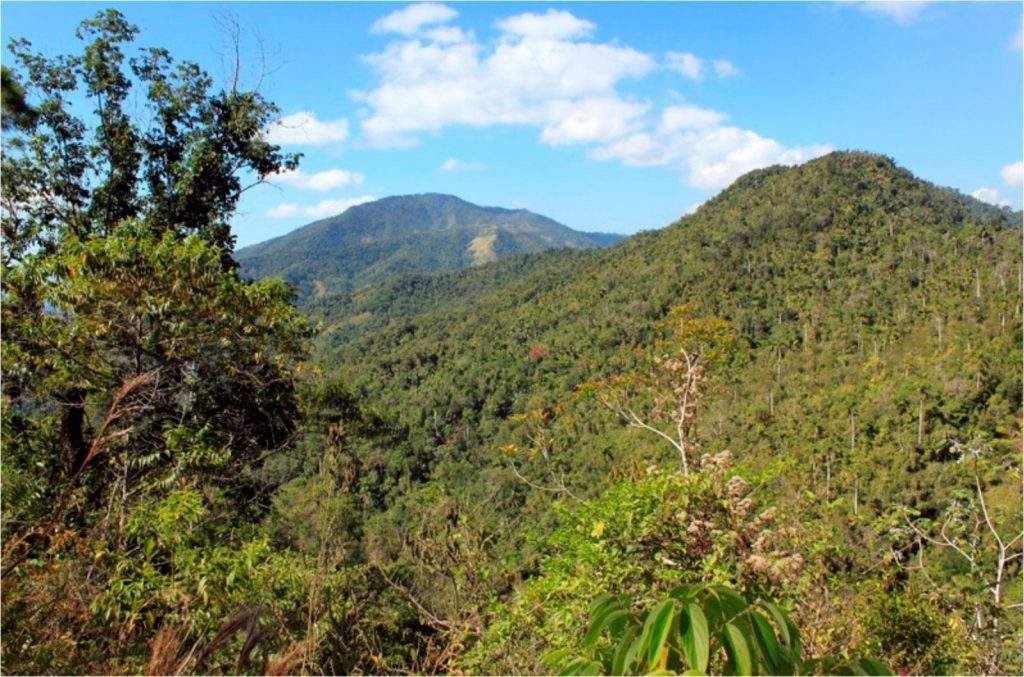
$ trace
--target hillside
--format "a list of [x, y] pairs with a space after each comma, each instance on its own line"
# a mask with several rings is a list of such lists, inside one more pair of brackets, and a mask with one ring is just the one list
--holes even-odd
[[[167, 9], [133, 4], [130, 12], [41, 2], [38, 7], [3, 7], [4, 26], [14, 28], [0, 82], [3, 255], [0, 259], [0, 674], [330, 675], [1024, 675], [1024, 373], [1024, 215], [924, 181], [883, 155], [843, 151], [749, 172], [676, 222], [628, 237], [577, 232], [532, 212], [475, 206], [447, 194], [384, 198], [238, 253], [232, 225], [255, 187], [276, 176], [284, 214], [311, 194], [361, 182], [400, 183], [410, 170], [487, 192], [525, 186], [619, 224], [661, 211], [698, 186], [723, 186], [740, 162], [787, 162], [821, 153], [819, 133], [849, 119], [848, 100], [876, 104], [857, 132], [905, 136], [901, 151], [941, 175], [992, 179], [961, 184], [991, 203], [1018, 204], [1022, 164], [1005, 153], [1019, 138], [1019, 106], [1002, 43], [1020, 8], [925, 10], [929, 47], [875, 18], [787, 12], [782, 24], [802, 26], [775, 56], [762, 49], [778, 21], [762, 11], [751, 18], [605, 5], [625, 43], [575, 11], [468, 10], [431, 3], [341, 14], [267, 7], [222, 22], [182, 5], [180, 25], [227, 40], [219, 76], [154, 42], [130, 16], [167, 23]], [[850, 45], [882, 61], [844, 58], [820, 65], [838, 96], [803, 67], [784, 108], [745, 109], [726, 76], [757, 87], [817, 44]], [[266, 24], [301, 61], [277, 103], [250, 87], [251, 29]], [[728, 35], [750, 24], [741, 40], [769, 60], [759, 69], [742, 49], [667, 53], [673, 25]], [[971, 68], [937, 69], [943, 82], [888, 87], [885, 64], [939, 65], [972, 54]], [[671, 96], [670, 71], [705, 83], [700, 101]], [[835, 107], [800, 105], [801, 86]]]
[[[559, 477], [572, 496], [596, 496], [628, 468], [655, 460], [671, 464], [671, 447], [625, 426], [600, 406], [576, 399], [580, 384], [637, 368], [637, 350], [652, 343], [669, 309], [685, 302], [731, 322], [740, 337], [739, 353], [720, 375], [697, 432], [705, 454], [730, 449], [746, 472], [794, 523], [805, 524], [803, 557], [825, 564], [819, 574], [861, 580], [890, 547], [887, 523], [898, 506], [934, 515], [947, 504], [956, 481], [954, 441], [984, 440], [992, 464], [1012, 468], [1020, 445], [1020, 216], [920, 180], [885, 157], [862, 153], [835, 153], [795, 168], [771, 168], [750, 173], [691, 215], [660, 231], [641, 234], [610, 250], [582, 254], [552, 252], [444, 277], [407, 279], [364, 290], [364, 307], [337, 306], [346, 316], [323, 315], [328, 328], [366, 324], [367, 331], [344, 330], [325, 358], [326, 371], [340, 375], [374, 411], [391, 412], [387, 439], [361, 441], [362, 485], [382, 512], [373, 522], [378, 533], [408, 534], [428, 526], [412, 516], [426, 497], [440, 495], [495, 533], [492, 556], [516, 560], [528, 571], [534, 565], [521, 548], [557, 526], [551, 512], [551, 477]], [[488, 671], [539, 670], [535, 650], [496, 633], [469, 660], [469, 669]], [[562, 636], [540, 616], [523, 611], [539, 602], [512, 595], [495, 628], [526, 624], [547, 637]], [[539, 436], [549, 441], [544, 463], [498, 452]], [[423, 601], [445, 607], [438, 576], [408, 579]], [[587, 600], [569, 597], [560, 613], [583, 614]], [[384, 545], [378, 556], [402, 561], [403, 552]], [[528, 486], [510, 470], [510, 461], [532, 476]], [[404, 283], [422, 296], [407, 308]], [[1013, 515], [1020, 503], [1009, 497], [999, 509]], [[1020, 482], [1017, 470], [990, 480]], [[405, 552], [405, 565], [416, 569], [417, 556]]]
[[311, 223], [283, 236], [239, 250], [236, 255], [243, 274], [250, 278], [281, 277], [297, 286], [301, 300], [342, 292], [349, 292], [399, 273], [449, 271], [488, 263], [516, 254], [568, 247], [577, 249], [607, 246], [623, 238], [614, 234], [577, 232], [544, 216], [529, 211], [477, 206], [451, 195], [424, 194], [391, 197], [352, 207], [339, 215]]

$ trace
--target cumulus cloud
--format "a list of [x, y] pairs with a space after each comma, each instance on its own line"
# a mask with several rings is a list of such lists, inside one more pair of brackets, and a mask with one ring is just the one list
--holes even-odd
[[311, 174], [307, 174], [299, 169], [279, 173], [268, 178], [273, 182], [295, 187], [306, 190], [325, 192], [338, 188], [362, 185], [365, 177], [362, 173], [339, 169], [331, 169]]
[[842, 4], [857, 7], [865, 12], [882, 16], [899, 24], [906, 25], [914, 22], [920, 18], [926, 6], [931, 3], [923, 0], [902, 0], [898, 1], [888, 0], [877, 0], [862, 2], [847, 2]]
[[667, 52], [665, 55], [665, 66], [675, 71], [692, 80], [698, 81], [703, 78], [704, 70], [704, 60], [688, 52]]
[[729, 61], [722, 59], [717, 59], [713, 61], [713, 65], [716, 76], [721, 79], [740, 75], [740, 70]]
[[740, 71], [731, 61], [723, 59], [706, 60], [688, 52], [678, 52], [670, 51], [665, 54], [664, 63], [665, 67], [675, 71], [687, 78], [697, 82], [703, 80], [706, 74], [711, 73], [719, 79], [723, 79], [740, 75]]
[[[543, 141], [555, 144], [606, 137], [615, 129], [627, 129], [642, 104], [623, 100], [614, 89], [623, 79], [642, 76], [655, 67], [651, 56], [624, 46], [582, 40], [594, 25], [563, 11], [552, 10], [544, 14], [519, 14], [496, 23], [501, 35], [497, 43], [487, 48], [468, 33], [428, 36], [391, 43], [384, 50], [364, 57], [381, 78], [378, 87], [355, 95], [370, 108], [361, 125], [368, 144], [380, 147], [414, 146], [420, 133], [436, 132], [448, 126], [530, 125], [540, 127]], [[597, 113], [620, 115], [626, 119], [595, 121]]]
[[[378, 147], [414, 146], [422, 135], [438, 133], [452, 126], [483, 128], [499, 125], [536, 127], [540, 142], [552, 146], [588, 145], [593, 159], [618, 161], [633, 166], [663, 166], [683, 175], [692, 186], [709, 189], [722, 187], [744, 172], [771, 164], [794, 164], [830, 151], [829, 146], [792, 147], [729, 123], [725, 113], [688, 104], [659, 108], [622, 91], [630, 80], [643, 77], [660, 65], [651, 55], [620, 43], [595, 40], [596, 25], [562, 10], [522, 14], [496, 21], [497, 39], [486, 43], [452, 25], [390, 42], [382, 50], [363, 57], [379, 76], [375, 87], [354, 94], [367, 108], [360, 127], [366, 144]], [[706, 60], [686, 52], [669, 52], [662, 63], [695, 80], [707, 76], [720, 78], [736, 76], [740, 71], [727, 59]]]
[[834, 150], [828, 145], [789, 148], [774, 140], [737, 126], [725, 124], [728, 116], [721, 112], [690, 105], [668, 107], [663, 111], [661, 121], [655, 129], [625, 136], [594, 150], [591, 155], [598, 160], [617, 160], [629, 166], [664, 166], [676, 169], [685, 175], [692, 186], [709, 190], [723, 188], [741, 175], [751, 170], [775, 164], [798, 164]]
[[661, 126], [664, 131], [671, 132], [688, 129], [700, 129], [719, 125], [729, 117], [720, 112], [691, 105], [677, 105], [665, 108], [662, 113]]
[[354, 206], [375, 200], [371, 194], [354, 197], [327, 199], [312, 205], [303, 206], [296, 203], [282, 203], [265, 211], [266, 216], [277, 219], [282, 219], [302, 216], [315, 219], [324, 218], [339, 214]]
[[569, 103], [556, 103], [551, 106], [552, 117], [558, 120], [545, 125], [541, 133], [541, 140], [552, 146], [575, 144], [573, 143], [608, 141], [635, 130], [640, 126], [640, 118], [650, 107], [646, 104], [624, 100], [616, 96], [609, 96], [600, 98], [589, 98]]
[[448, 159], [443, 162], [439, 169], [444, 172], [454, 172], [475, 171], [482, 170], [484, 167], [483, 163], [462, 161], [450, 156]]
[[996, 206], [1003, 207], [1009, 206], [1009, 202], [1005, 197], [1001, 195], [998, 189], [990, 187], [983, 187], [976, 190], [972, 193], [973, 197], [979, 200]]
[[318, 120], [312, 112], [302, 111], [284, 117], [272, 124], [264, 137], [271, 143], [285, 145], [324, 145], [343, 142], [347, 137], [349, 132], [348, 120], [344, 119], [329, 121]]
[[566, 11], [550, 9], [544, 14], [525, 13], [502, 20], [495, 25], [504, 33], [526, 39], [549, 40], [569, 40], [586, 36], [593, 32], [595, 26], [592, 22], [578, 18]]
[[1018, 162], [1004, 166], [1001, 170], [1001, 175], [1004, 182], [1007, 186], [1020, 190], [1024, 181], [1024, 162]]
[[396, 33], [404, 35], [412, 35], [425, 26], [445, 23], [454, 19], [457, 15], [456, 11], [440, 3], [426, 2], [418, 2], [384, 16], [372, 25], [371, 31], [375, 33]]
[[432, 41], [443, 44], [453, 44], [469, 40], [470, 36], [458, 27], [452, 26], [441, 26], [433, 29], [425, 33], [425, 37]]

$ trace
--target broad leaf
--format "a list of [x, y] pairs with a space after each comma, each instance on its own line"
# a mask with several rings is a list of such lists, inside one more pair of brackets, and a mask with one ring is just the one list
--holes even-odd
[[749, 645], [738, 627], [732, 623], [726, 623], [723, 633], [723, 637], [730, 660], [733, 675], [753, 675], [753, 667]]
[[649, 666], [663, 667], [662, 653], [668, 638], [676, 609], [676, 602], [672, 599], [666, 599], [651, 613], [653, 620], [648, 634], [647, 647], [647, 658]]
[[709, 632], [707, 620], [701, 608], [693, 603], [689, 603], [685, 611], [688, 621], [683, 637], [682, 645], [688, 667], [703, 673], [707, 670], [709, 658]]

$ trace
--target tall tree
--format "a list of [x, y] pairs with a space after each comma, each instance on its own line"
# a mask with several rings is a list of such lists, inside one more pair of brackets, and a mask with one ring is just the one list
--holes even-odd
[[[21, 73], [4, 73], [4, 106], [35, 114], [18, 116], [3, 138], [3, 421], [4, 473], [14, 492], [4, 503], [5, 535], [35, 533], [40, 522], [89, 525], [100, 509], [124, 513], [129, 504], [181, 482], [212, 482], [244, 498], [251, 465], [289, 440], [295, 416], [294, 378], [308, 339], [306, 324], [290, 304], [291, 293], [281, 282], [247, 283], [235, 273], [229, 219], [244, 188], [298, 162], [264, 139], [264, 131], [278, 110], [258, 93], [231, 88], [214, 92], [212, 79], [193, 63], [176, 64], [165, 49], [148, 49], [126, 56], [139, 31], [115, 10], [105, 10], [81, 24], [76, 36], [85, 43], [79, 54], [48, 57], [31, 51], [28, 41], [14, 39], [10, 46]], [[13, 539], [5, 570], [31, 550], [31, 540]], [[132, 113], [127, 103], [139, 89], [147, 105], [144, 120]]]

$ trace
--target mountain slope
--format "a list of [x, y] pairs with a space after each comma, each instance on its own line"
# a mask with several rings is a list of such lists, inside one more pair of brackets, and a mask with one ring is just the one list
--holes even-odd
[[[366, 289], [360, 308], [344, 303], [321, 314], [328, 331], [326, 362], [383, 409], [401, 412], [401, 423], [412, 430], [431, 429], [431, 458], [460, 458], [475, 467], [493, 462], [490, 450], [516, 427], [508, 415], [564, 399], [581, 383], [632, 367], [634, 350], [651, 342], [658, 323], [675, 304], [691, 303], [734, 324], [744, 343], [743, 361], [723, 377], [729, 388], [712, 404], [716, 444], [740, 447], [763, 462], [793, 444], [816, 450], [846, 450], [850, 412], [867, 417], [857, 443], [889, 464], [913, 457], [944, 459], [950, 439], [981, 433], [1006, 451], [1019, 428], [1011, 413], [1020, 410], [1020, 379], [1014, 356], [1019, 344], [1020, 217], [918, 179], [885, 157], [861, 153], [835, 153], [797, 168], [772, 168], [749, 173], [696, 212], [664, 230], [640, 234], [614, 248], [590, 253], [553, 252], [441, 278], [413, 280], [417, 302], [406, 306], [407, 290], [384, 286]], [[808, 431], [808, 420], [826, 422]], [[877, 486], [879, 496], [893, 487]]]
[[339, 292], [348, 292], [398, 273], [456, 270], [492, 262], [514, 254], [568, 247], [580, 249], [607, 246], [623, 238], [612, 234], [578, 232], [548, 218], [528, 211], [478, 206], [449, 195], [424, 194], [391, 197], [352, 207], [337, 216], [311, 223], [284, 236], [238, 250], [236, 256], [244, 275], [254, 278], [279, 276], [297, 285], [302, 300]]
[[[745, 476], [757, 480], [760, 496], [805, 530], [797, 546], [823, 577], [862, 583], [892, 548], [913, 547], [890, 528], [900, 506], [935, 516], [965, 484], [952, 442], [983, 440], [987, 463], [1007, 469], [986, 478], [1004, 516], [1019, 510], [1021, 275], [1020, 216], [920, 180], [884, 157], [863, 153], [835, 153], [798, 167], [755, 170], [690, 215], [662, 230], [638, 235], [611, 249], [591, 252], [549, 252], [447, 276], [406, 279], [418, 301], [409, 308], [402, 285], [364, 289], [359, 308], [340, 303], [341, 317], [324, 308], [324, 323], [347, 326], [326, 339], [325, 367], [345, 381], [376, 411], [389, 412], [399, 437], [367, 442], [359, 457], [366, 488], [383, 511], [373, 522], [380, 533], [404, 534], [417, 528], [421, 506], [440, 495], [462, 514], [471, 513], [501, 561], [517, 563], [504, 580], [533, 571], [528, 544], [557, 525], [552, 500], [595, 497], [614, 478], [654, 463], [673, 464], [674, 451], [654, 436], [626, 426], [596, 402], [577, 397], [579, 385], [638, 368], [637, 349], [652, 344], [669, 309], [684, 302], [731, 322], [739, 336], [739, 354], [713, 378], [713, 393], [695, 428], [703, 453], [731, 450]], [[529, 620], [496, 616], [494, 628], [463, 666], [468, 672], [542, 671], [528, 642], [513, 644], [500, 628], [545, 626], [544, 610], [528, 604]], [[412, 593], [433, 609], [452, 604], [438, 583], [427, 581]], [[569, 608], [583, 619], [590, 599], [574, 599]], [[514, 594], [499, 580], [492, 592], [514, 602]], [[530, 451], [533, 439], [546, 439], [544, 453]], [[519, 445], [526, 455], [509, 457], [510, 446]], [[378, 557], [398, 559], [397, 551], [381, 550]]]

